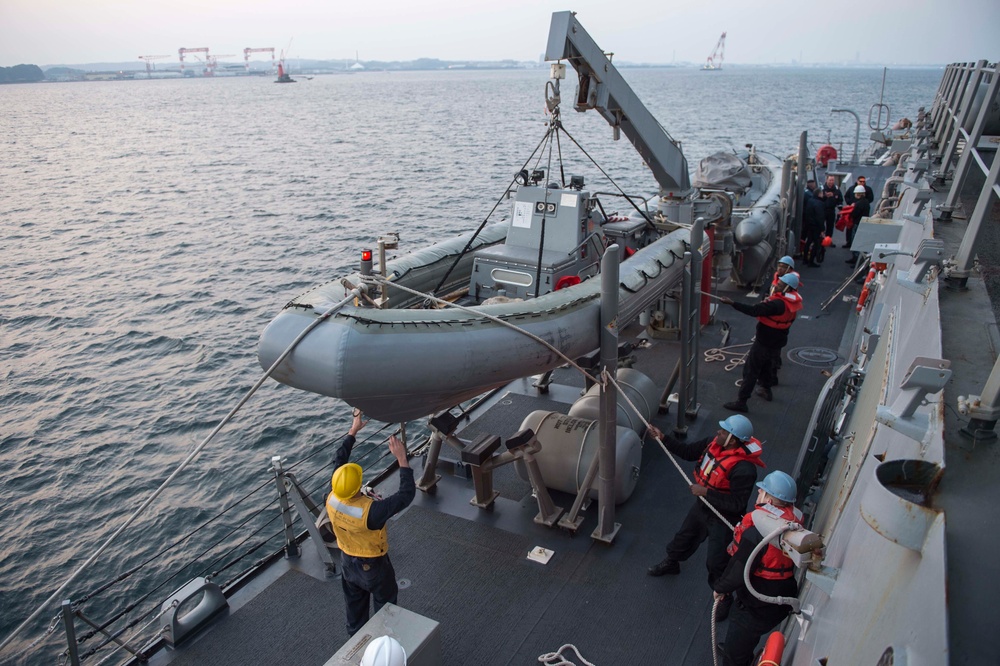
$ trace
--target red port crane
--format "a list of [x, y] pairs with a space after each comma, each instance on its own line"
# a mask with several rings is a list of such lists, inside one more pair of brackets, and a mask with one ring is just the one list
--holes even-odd
[[146, 68], [148, 78], [151, 78], [151, 71], [156, 68], [151, 64], [153, 60], [163, 59], [171, 56], [167, 55], [142, 55], [137, 57], [145, 62]]
[[250, 69], [249, 62], [250, 53], [267, 52], [271, 53], [272, 67], [272, 73], [275, 68], [275, 50], [273, 47], [255, 48], [250, 48], [248, 47], [243, 50], [246, 71], [249, 72]]
[[704, 70], [721, 70], [722, 68], [724, 56], [724, 49], [726, 36], [726, 32], [723, 32], [716, 46], [711, 55], [707, 59], [707, 63], [701, 68]]
[[192, 53], [205, 53], [208, 58], [209, 47], [189, 48], [181, 47], [178, 51], [180, 63], [180, 69], [182, 76], [184, 73], [184, 60], [185, 54]]

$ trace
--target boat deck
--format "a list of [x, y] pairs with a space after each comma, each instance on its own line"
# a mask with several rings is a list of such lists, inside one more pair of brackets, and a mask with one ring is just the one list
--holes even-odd
[[[399, 606], [440, 622], [444, 664], [529, 664], [571, 642], [589, 662], [600, 663], [711, 664], [711, 594], [706, 582], [704, 546], [683, 566], [679, 576], [654, 578], [645, 569], [664, 557], [664, 548], [694, 501], [686, 484], [657, 443], [647, 440], [643, 448], [641, 475], [631, 499], [616, 508], [615, 521], [621, 525], [611, 545], [590, 538], [597, 524], [597, 502], [592, 502], [576, 535], [532, 523], [538, 510], [529, 485], [508, 466], [496, 471], [493, 481], [501, 496], [485, 511], [470, 504], [474, 487], [459, 465], [448, 464], [446, 446], [439, 467], [442, 478], [431, 494], [419, 491], [413, 504], [389, 523], [390, 553], [400, 581]], [[311, 543], [305, 542], [302, 557], [280, 561], [230, 599], [231, 609], [205, 633], [177, 650], [158, 652], [150, 663], [197, 664], [296, 663], [322, 665], [347, 641], [340, 579], [325, 576]], [[805, 307], [792, 329], [773, 403], [753, 396], [749, 415], [764, 446], [767, 468], [792, 471], [816, 400], [828, 372], [845, 361], [840, 339], [855, 303], [838, 298], [825, 313], [819, 307], [850, 273], [847, 249], [830, 248], [822, 268], [799, 268]], [[717, 422], [731, 414], [720, 405], [735, 397], [741, 369], [726, 371], [727, 362], [705, 362], [704, 350], [720, 346], [724, 320], [731, 328], [728, 345], [750, 343], [756, 320], [721, 305], [714, 322], [701, 332], [697, 419], [689, 422], [689, 439], [715, 434]], [[539, 396], [528, 379], [511, 385], [459, 425], [458, 435], [465, 440], [485, 431], [506, 437], [518, 428], [524, 416], [536, 409], [567, 411], [584, 386], [575, 371], [557, 370], [548, 394]], [[636, 350], [636, 367], [663, 388], [675, 366], [680, 343], [655, 339], [648, 348]], [[654, 416], [654, 424], [670, 433], [677, 420], [672, 411]], [[545, 565], [525, 558], [538, 545], [555, 552]], [[553, 491], [554, 503], [568, 510], [574, 498]], [[397, 482], [393, 474], [378, 490], [390, 494]], [[412, 462], [419, 479], [423, 459], [417, 456]], [[642, 331], [623, 330], [621, 342]], [[725, 638], [725, 622], [719, 624], [717, 640]], [[856, 295], [861, 287], [851, 285], [845, 293]], [[742, 292], [719, 292], [739, 299]], [[690, 474], [692, 463], [681, 463]]]

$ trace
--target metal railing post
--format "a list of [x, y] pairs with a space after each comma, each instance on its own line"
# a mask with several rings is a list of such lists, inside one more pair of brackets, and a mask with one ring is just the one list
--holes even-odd
[[[608, 544], [613, 541], [620, 525], [615, 523], [615, 490], [617, 434], [617, 387], [612, 381], [603, 381], [600, 396], [600, 444], [598, 452], [600, 459], [598, 474], [599, 481], [598, 492], [598, 524], [591, 537]], [[619, 246], [615, 244], [607, 248], [601, 262], [601, 278], [600, 353], [602, 370], [611, 378], [616, 378], [618, 353], [619, 265]]]
[[68, 654], [70, 666], [80, 666], [76, 634], [74, 620], [75, 615], [70, 600], [64, 600], [61, 605], [61, 613], [68, 644]]
[[285, 549], [286, 557], [294, 557], [299, 555], [299, 549], [295, 539], [293, 527], [283, 469], [283, 460], [280, 455], [271, 457], [271, 465], [274, 472], [279, 498], [279, 502], [284, 525], [285, 545]]

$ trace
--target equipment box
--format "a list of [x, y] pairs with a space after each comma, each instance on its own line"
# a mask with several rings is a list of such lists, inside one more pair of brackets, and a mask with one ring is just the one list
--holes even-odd
[[[539, 276], [537, 269], [539, 252], [528, 248], [505, 246], [499, 246], [477, 251], [470, 287], [470, 295], [478, 302], [497, 296], [526, 299], [536, 296], [535, 281], [537, 276], [540, 280], [539, 296], [559, 287], [561, 278], [564, 286], [567, 282], [576, 283], [576, 277], [582, 278], [596, 270], [596, 263], [579, 261], [576, 254], [569, 256], [559, 251], [543, 251], [542, 256], [542, 268]], [[590, 273], [586, 269], [590, 266]]]
[[620, 250], [619, 260], [623, 260], [641, 248], [645, 246], [645, 234], [647, 225], [644, 219], [627, 219], [623, 221], [608, 222], [601, 227], [608, 245], [618, 243]]

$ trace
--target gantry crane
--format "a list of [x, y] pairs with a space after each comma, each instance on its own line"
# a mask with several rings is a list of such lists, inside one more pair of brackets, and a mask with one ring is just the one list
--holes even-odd
[[271, 68], [273, 73], [275, 66], [275, 50], [273, 47], [255, 48], [248, 48], [243, 49], [245, 64], [245, 71], [250, 72], [249, 59], [251, 53], [264, 52], [269, 52], [271, 55]]
[[707, 59], [707, 63], [701, 68], [704, 70], [721, 70], [722, 68], [724, 56], [724, 49], [726, 36], [726, 32], [723, 32], [716, 46], [711, 55]]
[[167, 55], [142, 55], [137, 57], [145, 62], [146, 68], [148, 78], [151, 78], [151, 72], [155, 67], [151, 64], [153, 60], [163, 59], [171, 56]]
[[180, 63], [180, 69], [182, 76], [184, 73], [184, 60], [185, 54], [192, 53], [205, 53], [208, 58], [209, 47], [189, 48], [182, 47], [178, 50]]

